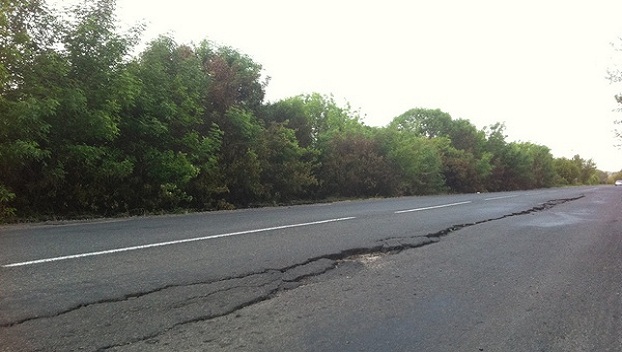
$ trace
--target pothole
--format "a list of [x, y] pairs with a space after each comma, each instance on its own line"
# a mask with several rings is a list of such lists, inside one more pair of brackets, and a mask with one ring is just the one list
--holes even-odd
[[386, 253], [371, 253], [369, 254], [362, 254], [354, 256], [344, 259], [344, 261], [353, 261], [358, 262], [369, 268], [377, 268], [383, 266], [385, 262], [380, 260], [388, 254]]

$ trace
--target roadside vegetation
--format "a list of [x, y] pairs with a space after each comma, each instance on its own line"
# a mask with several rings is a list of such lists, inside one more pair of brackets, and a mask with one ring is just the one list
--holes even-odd
[[141, 35], [141, 27], [122, 31], [115, 21], [115, 0], [89, 1], [64, 13], [51, 13], [41, 0], [0, 0], [0, 222], [33, 219], [129, 215], [186, 210], [228, 209], [265, 204], [287, 204], [339, 198], [376, 197], [513, 190], [607, 182], [607, 175], [597, 171], [594, 163], [577, 155], [571, 159], [553, 157], [548, 146], [507, 141], [503, 123], [479, 129], [467, 120], [455, 118], [438, 109], [413, 108], [396, 117], [385, 127], [367, 127], [356, 111], [326, 95], [304, 94], [273, 102], [263, 100], [268, 81], [262, 74], [262, 65], [235, 49], [206, 41], [196, 44], [179, 43], [164, 35], [151, 42], [138, 54], [134, 54]]

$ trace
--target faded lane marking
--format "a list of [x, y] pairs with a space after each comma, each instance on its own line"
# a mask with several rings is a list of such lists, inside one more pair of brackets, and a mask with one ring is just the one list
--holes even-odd
[[509, 196], [502, 196], [489, 198], [483, 199], [486, 201], [496, 200], [503, 199], [518, 197], [520, 195], [511, 195]]
[[395, 214], [399, 214], [404, 213], [421, 211], [435, 209], [448, 207], [466, 204], [472, 203], [472, 201], [465, 201], [463, 202], [453, 203], [427, 207], [411, 209], [406, 210], [396, 211]]
[[242, 231], [208, 236], [186, 239], [163, 242], [108, 250], [71, 255], [42, 259], [3, 265], [2, 268], [8, 268], [24, 266], [47, 263], [66, 260], [105, 255], [110, 254], [153, 248], [207, 240], [241, 235], [272, 231], [300, 227], [324, 224], [355, 219], [355, 217], [347, 217], [343, 218], [339, 218], [312, 222], [288, 225]]

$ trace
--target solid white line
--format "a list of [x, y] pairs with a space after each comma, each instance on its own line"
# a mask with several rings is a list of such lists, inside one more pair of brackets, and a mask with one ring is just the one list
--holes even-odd
[[505, 199], [509, 198], [518, 197], [518, 195], [511, 195], [509, 196], [502, 196], [490, 198], [485, 199], [485, 201], [496, 200], [501, 199]]
[[440, 205], [428, 207], [420, 208], [406, 210], [396, 211], [395, 214], [420, 211], [448, 207], [459, 205], [472, 203], [472, 201], [466, 201], [462, 202], [448, 204]]
[[272, 231], [299, 227], [323, 224], [328, 223], [355, 219], [355, 217], [347, 217], [343, 218], [340, 218], [304, 223], [249, 230], [201, 237], [163, 242], [129, 247], [86, 253], [43, 259], [2, 265], [3, 268], [8, 268], [39, 264], [59, 261], [73, 259], [125, 252], [172, 245], [228, 237], [255, 233]]

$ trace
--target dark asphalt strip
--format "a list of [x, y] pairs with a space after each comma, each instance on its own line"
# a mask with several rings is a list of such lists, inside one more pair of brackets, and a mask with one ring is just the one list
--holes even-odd
[[[42, 320], [71, 319], [78, 317], [87, 317], [100, 316], [94, 327], [85, 327], [85, 333], [95, 334], [99, 337], [108, 335], [100, 346], [91, 346], [100, 351], [152, 339], [170, 330], [186, 324], [209, 320], [228, 315], [247, 307], [273, 298], [280, 293], [297, 288], [310, 279], [321, 280], [321, 276], [326, 274], [337, 268], [343, 262], [357, 260], [360, 256], [382, 254], [396, 254], [405, 250], [417, 248], [436, 243], [444, 236], [464, 228], [484, 223], [501, 220], [509, 217], [526, 215], [548, 210], [558, 205], [579, 199], [585, 196], [572, 198], [555, 199], [526, 210], [472, 223], [454, 225], [434, 233], [401, 237], [390, 237], [354, 248], [319, 256], [288, 267], [277, 269], [267, 269], [238, 276], [220, 279], [216, 281], [167, 286], [151, 291], [134, 293], [114, 300], [106, 300], [79, 305], [53, 315], [32, 317], [1, 326], [7, 334], [25, 332], [32, 328], [27, 326]], [[102, 330], [122, 329], [122, 326], [109, 325], [104, 321], [108, 318], [101, 316], [101, 311], [107, 311], [105, 306], [111, 304], [127, 306], [117, 311], [129, 311], [142, 310], [140, 314], [129, 314], [124, 320], [123, 325], [143, 326], [142, 332], [130, 339], [118, 340], [113, 330], [106, 333]], [[70, 348], [77, 339], [91, 340], [83, 335], [78, 336], [56, 337], [57, 347]], [[166, 314], [177, 318], [163, 321], [160, 317], [163, 309], [174, 310], [176, 314]], [[196, 309], [199, 305], [203, 309]], [[144, 323], [154, 321], [158, 323]], [[181, 317], [182, 322], [176, 319]], [[142, 308], [146, 306], [153, 309]]]

